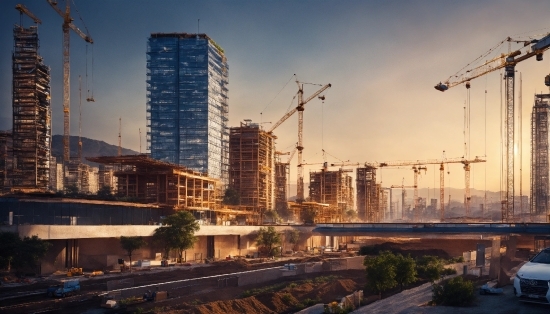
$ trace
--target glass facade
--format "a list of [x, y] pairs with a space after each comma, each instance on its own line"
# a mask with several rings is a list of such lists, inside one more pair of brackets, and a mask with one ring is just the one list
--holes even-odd
[[207, 173], [209, 177], [221, 179], [224, 186], [228, 181], [228, 141], [229, 137], [227, 124], [228, 118], [228, 65], [223, 51], [214, 41], [204, 34], [170, 33], [157, 33], [151, 35], [148, 41], [147, 56], [147, 148], [152, 158], [181, 165], [196, 171]]

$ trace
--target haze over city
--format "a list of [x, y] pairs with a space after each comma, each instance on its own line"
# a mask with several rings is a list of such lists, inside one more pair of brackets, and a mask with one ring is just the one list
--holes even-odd
[[[508, 36], [541, 35], [548, 31], [545, 18], [550, 3], [543, 1], [498, 1], [464, 2], [448, 1], [390, 2], [358, 1], [300, 1], [255, 2], [243, 1], [159, 1], [76, 1], [72, 11], [77, 26], [88, 30], [95, 43], [87, 47], [75, 34], [71, 34], [71, 135], [78, 134], [78, 75], [83, 76], [83, 98], [92, 91], [96, 103], [83, 103], [82, 135], [114, 144], [118, 142], [118, 119], [122, 116], [122, 146], [140, 151], [139, 128], [143, 153], [145, 149], [146, 41], [152, 32], [204, 32], [224, 48], [229, 64], [229, 126], [236, 126], [245, 119], [251, 119], [267, 128], [297, 103], [291, 101], [297, 90], [293, 74], [301, 81], [322, 84], [332, 83], [324, 102], [316, 99], [307, 104], [304, 116], [304, 158], [306, 163], [323, 162], [323, 148], [329, 162], [348, 161], [355, 162], [430, 159], [440, 159], [444, 149], [448, 158], [464, 156], [464, 110], [467, 90], [461, 85], [442, 93], [433, 88], [435, 84], [446, 79]], [[481, 189], [499, 191], [501, 157], [500, 146], [500, 124], [501, 118], [500, 73], [496, 72], [472, 81], [471, 96], [470, 157], [487, 155], [487, 163], [473, 165], [471, 187]], [[52, 72], [52, 100], [53, 134], [62, 134], [62, 20], [45, 1], [22, 1], [43, 21], [39, 28], [40, 52]], [[517, 66], [523, 77], [523, 195], [529, 192], [530, 114], [534, 93], [547, 92], [543, 79], [550, 71], [547, 57], [542, 63], [530, 59]], [[4, 104], [0, 111], [0, 129], [11, 128], [11, 48], [13, 41], [11, 31], [0, 32], [0, 101]], [[297, 140], [297, 117], [292, 117], [276, 129], [278, 151], [291, 151]], [[378, 176], [384, 185], [401, 184], [412, 184], [412, 172], [407, 167], [402, 170], [380, 170]], [[13, 7], [21, 1], [1, 1], [0, 21], [1, 29], [9, 29], [20, 20]], [[445, 183], [455, 188], [464, 188], [464, 173], [459, 165], [450, 165], [450, 179]], [[422, 188], [439, 186], [437, 168], [430, 165], [419, 181]], [[317, 90], [318, 86], [306, 85], [304, 91], [306, 97]], [[519, 194], [519, 161], [516, 161], [516, 194]], [[291, 169], [291, 181], [295, 181], [296, 163], [294, 158]], [[307, 166], [305, 173], [316, 169], [321, 166]], [[24, 25], [31, 25], [31, 20], [24, 18]]]

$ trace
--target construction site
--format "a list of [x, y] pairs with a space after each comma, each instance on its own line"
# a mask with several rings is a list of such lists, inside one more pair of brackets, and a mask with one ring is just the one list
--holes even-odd
[[[465, 73], [476, 72], [474, 76], [459, 73], [434, 87], [443, 92], [455, 86], [465, 85], [468, 92], [472, 80], [498, 70], [505, 70], [507, 112], [503, 128], [506, 140], [503, 144], [503, 173], [501, 197], [497, 202], [470, 196], [471, 167], [475, 164], [488, 162], [485, 156], [469, 157], [468, 144], [464, 156], [457, 158], [442, 157], [435, 159], [376, 162], [363, 161], [355, 162], [345, 161], [327, 162], [323, 148], [323, 162], [309, 163], [304, 162], [304, 114], [306, 104], [312, 101], [324, 101], [332, 84], [314, 84], [320, 87], [311, 94], [304, 94], [304, 83], [293, 77], [297, 87], [295, 103], [280, 119], [268, 127], [245, 118], [237, 127], [228, 127], [228, 66], [225, 51], [210, 37], [203, 33], [151, 33], [146, 52], [147, 60], [146, 153], [133, 156], [122, 155], [121, 133], [123, 119], [119, 117], [118, 152], [116, 156], [82, 157], [82, 98], [88, 103], [94, 103], [93, 86], [88, 84], [88, 49], [86, 53], [85, 97], [82, 93], [82, 82], [79, 76], [79, 130], [78, 151], [75, 157], [70, 154], [70, 34], [77, 34], [80, 43], [91, 47], [94, 41], [84, 23], [84, 32], [73, 23], [75, 11], [71, 12], [69, 3], [63, 8], [53, 1], [47, 0], [49, 5], [63, 20], [63, 155], [56, 157], [52, 155], [52, 116], [50, 102], [50, 70], [39, 53], [38, 26], [42, 21], [23, 5], [17, 5], [21, 23], [13, 28], [13, 129], [0, 133], [0, 170], [2, 191], [6, 193], [33, 192], [63, 194], [70, 190], [86, 197], [107, 189], [114, 197], [131, 199], [137, 202], [171, 207], [175, 210], [199, 211], [214, 224], [311, 223], [350, 222], [434, 222], [458, 219], [464, 221], [494, 220], [491, 211], [500, 210], [500, 221], [549, 221], [548, 115], [550, 110], [548, 94], [535, 94], [531, 123], [531, 171], [530, 194], [528, 200], [520, 193], [518, 201], [514, 187], [514, 80], [513, 68], [520, 62], [535, 56], [538, 61], [550, 45], [546, 36], [530, 43], [510, 39], [502, 42], [525, 44], [522, 48], [472, 67], [463, 69]], [[464, 171], [463, 197], [459, 215], [444, 184], [451, 164], [460, 164]], [[297, 140], [293, 150], [288, 152], [279, 151], [276, 129], [294, 115], [298, 116]], [[432, 198], [419, 195], [419, 179], [429, 166], [439, 167], [439, 193]], [[412, 179], [387, 183], [377, 177], [377, 171], [384, 168], [412, 170]], [[529, 207], [529, 215], [517, 214], [516, 205]], [[323, 165], [316, 169], [309, 168], [309, 182], [305, 182], [306, 166]], [[23, 27], [23, 17], [34, 21], [34, 26]], [[229, 190], [234, 196], [232, 200], [225, 199]], [[295, 183], [290, 173], [295, 177], [296, 194], [292, 196]], [[397, 190], [401, 197], [393, 197]], [[90, 72], [93, 77], [93, 62]]]

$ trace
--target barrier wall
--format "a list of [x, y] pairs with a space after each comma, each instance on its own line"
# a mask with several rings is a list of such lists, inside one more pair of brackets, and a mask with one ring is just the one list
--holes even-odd
[[[133, 296], [140, 297], [148, 291], [167, 291], [170, 298], [180, 296], [195, 292], [204, 288], [221, 288], [231, 286], [244, 286], [277, 280], [284, 277], [285, 269], [281, 266], [271, 268], [220, 275], [174, 281], [163, 283], [117, 289], [111, 289], [115, 286], [114, 282], [110, 283], [108, 294], [116, 299], [121, 299], [128, 298]], [[365, 269], [362, 265], [363, 256], [357, 257], [330, 259], [324, 262], [320, 262], [296, 264], [295, 274], [298, 275], [306, 273], [319, 273], [328, 271], [332, 271], [354, 269]]]

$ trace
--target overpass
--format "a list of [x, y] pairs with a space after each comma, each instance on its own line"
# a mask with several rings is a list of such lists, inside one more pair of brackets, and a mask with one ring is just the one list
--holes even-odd
[[481, 235], [486, 236], [517, 235], [550, 235], [550, 223], [375, 223], [336, 223], [330, 224], [317, 224], [312, 231], [314, 235], [329, 236], [380, 236], [382, 237], [391, 235], [431, 238], [445, 236], [477, 236]]

